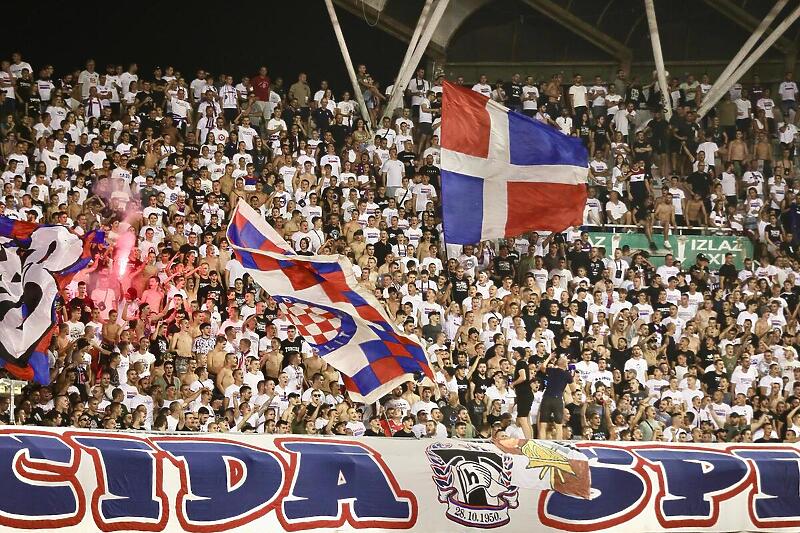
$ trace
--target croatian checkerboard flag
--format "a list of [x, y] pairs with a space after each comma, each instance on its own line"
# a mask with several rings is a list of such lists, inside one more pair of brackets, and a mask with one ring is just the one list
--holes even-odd
[[470, 244], [485, 240], [514, 236], [533, 230], [562, 231], [571, 226], [580, 225], [586, 200], [586, 187], [588, 172], [588, 152], [579, 139], [567, 136], [552, 127], [510, 110], [478, 93], [460, 86], [444, 82], [441, 130], [441, 168], [444, 234], [446, 242], [456, 244]]
[[253, 280], [274, 298], [287, 318], [311, 346], [331, 365], [339, 371], [352, 399], [370, 404], [406, 381], [419, 380], [432, 386], [434, 376], [425, 352], [419, 344], [396, 329], [373, 294], [359, 286], [349, 261], [342, 256], [300, 256], [291, 252], [291, 248], [259, 214], [245, 202], [239, 202], [232, 216], [227, 235], [234, 253]]

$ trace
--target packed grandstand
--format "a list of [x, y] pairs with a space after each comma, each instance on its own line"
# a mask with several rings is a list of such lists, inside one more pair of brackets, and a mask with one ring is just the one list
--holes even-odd
[[[51, 65], [29, 65], [18, 52], [0, 65], [0, 153], [3, 169], [0, 214], [14, 220], [63, 225], [79, 236], [102, 229], [108, 245], [97, 249], [92, 266], [73, 277], [57, 310], [58, 330], [48, 350], [52, 385], [27, 384], [14, 398], [0, 396], [0, 421], [19, 425], [160, 431], [461, 438], [525, 437], [666, 442], [796, 442], [800, 431], [800, 334], [797, 323], [800, 268], [797, 255], [796, 104], [798, 89], [789, 72], [781, 83], [763, 84], [756, 78], [734, 86], [711, 112], [699, 119], [696, 112], [713, 83], [702, 71], [670, 80], [671, 118], [666, 118], [655, 82], [641, 82], [622, 70], [610, 81], [588, 72], [553, 76], [509, 72], [506, 80], [450, 79], [584, 142], [590, 155], [588, 197], [582, 226], [459, 247], [448, 245], [442, 228], [439, 130], [443, 73], [418, 70], [397, 109], [386, 110], [392, 83], [379, 85], [362, 64], [357, 75], [371, 129], [351, 92], [304, 73], [286, 83], [262, 66], [242, 78], [203, 71], [181, 73], [169, 66], [142, 73], [136, 65], [96, 65], [92, 59], [76, 72], [55, 72]], [[233, 208], [242, 200], [255, 209], [302, 255], [340, 254], [349, 258], [360, 283], [377, 297], [400, 328], [423, 344], [436, 372], [437, 391], [410, 381], [373, 405], [351, 401], [338, 373], [301, 337], [263, 286], [257, 286], [231, 251], [225, 232]], [[562, 355], [568, 359], [571, 379], [560, 384], [550, 369]]]

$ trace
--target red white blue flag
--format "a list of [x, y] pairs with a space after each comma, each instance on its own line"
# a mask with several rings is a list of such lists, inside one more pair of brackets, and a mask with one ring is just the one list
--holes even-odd
[[276, 300], [287, 319], [326, 362], [338, 370], [352, 399], [369, 403], [375, 401], [406, 381], [417, 380], [433, 385], [434, 376], [425, 352], [419, 343], [397, 330], [373, 294], [359, 286], [349, 261], [342, 256], [301, 256], [293, 254], [290, 247], [260, 215], [245, 202], [239, 202], [232, 216], [227, 235], [233, 251], [253, 280]]
[[103, 233], [94, 231], [82, 239], [61, 225], [42, 225], [0, 217], [0, 365], [17, 378], [45, 384], [50, 383], [49, 364], [47, 353], [56, 323], [56, 302], [59, 294], [75, 274], [90, 264], [92, 256], [91, 249], [92, 244], [103, 241]]
[[579, 139], [564, 135], [556, 129], [513, 111], [474, 91], [445, 82], [443, 96], [441, 143], [441, 167], [444, 231], [446, 243], [470, 244], [485, 240], [513, 236], [532, 230], [561, 231], [572, 225], [580, 225], [585, 204], [588, 169], [588, 152]]

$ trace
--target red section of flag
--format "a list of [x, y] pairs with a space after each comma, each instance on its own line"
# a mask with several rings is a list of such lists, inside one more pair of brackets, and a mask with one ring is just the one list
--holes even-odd
[[487, 158], [488, 154], [491, 125], [489, 114], [485, 107], [488, 98], [474, 91], [445, 81], [443, 85], [443, 95], [442, 112], [447, 118], [441, 122], [441, 144], [443, 148], [477, 157]]
[[538, 230], [560, 232], [571, 226], [580, 226], [582, 222], [582, 215], [587, 196], [586, 187], [582, 185], [572, 185], [552, 183], [507, 182], [508, 216], [506, 226], [506, 235], [517, 235], [529, 231], [532, 227]]

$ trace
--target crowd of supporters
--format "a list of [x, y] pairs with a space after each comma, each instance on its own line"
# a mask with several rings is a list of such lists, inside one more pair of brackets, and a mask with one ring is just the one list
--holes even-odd
[[[698, 119], [696, 111], [712, 85], [707, 75], [670, 80], [670, 120], [655, 84], [620, 71], [612, 81], [575, 75], [571, 84], [559, 73], [541, 82], [515, 74], [506, 82], [452, 80], [582, 141], [590, 152], [589, 191], [583, 227], [461, 247], [446, 245], [442, 230], [439, 129], [443, 76], [420, 69], [406, 87], [402, 106], [383, 115], [392, 86], [382, 87], [361, 64], [356, 75], [366, 107], [363, 111], [349, 90], [299, 74], [294, 82], [271, 76], [265, 66], [242, 78], [199, 70], [191, 77], [168, 66], [141, 73], [136, 64], [99, 68], [89, 59], [82, 70], [56, 73], [50, 65], [29, 65], [18, 52], [0, 63], [0, 153], [3, 169], [0, 215], [24, 221], [65, 225], [79, 235], [103, 229], [108, 243], [66, 289], [57, 311], [58, 329], [49, 351], [52, 385], [28, 384], [12, 404], [0, 397], [0, 417], [5, 423], [130, 430], [476, 438], [503, 435], [569, 439], [719, 442], [795, 442], [800, 430], [800, 379], [797, 275], [796, 86], [789, 72], [781, 83], [734, 85], [712, 112]], [[349, 399], [338, 374], [292, 326], [265, 287], [257, 287], [232, 253], [224, 234], [232, 209], [242, 200], [257, 210], [301, 254], [341, 254], [349, 258], [360, 284], [376, 294], [399, 328], [423, 344], [435, 369], [438, 391], [409, 381], [375, 404], [362, 405]], [[668, 251], [668, 233], [678, 227], [746, 236], [754, 242], [755, 255], [738, 268], [731, 255], [713, 272], [702, 253], [694, 264], [680, 264]], [[640, 226], [650, 239], [650, 250], [593, 248], [588, 231], [610, 225]]]

